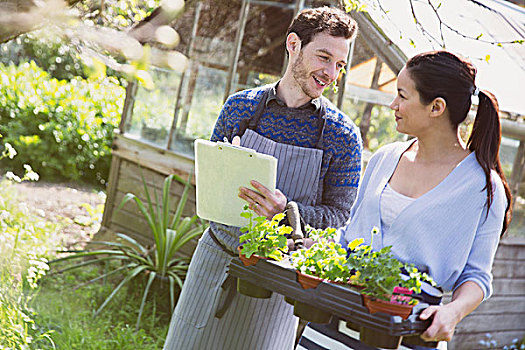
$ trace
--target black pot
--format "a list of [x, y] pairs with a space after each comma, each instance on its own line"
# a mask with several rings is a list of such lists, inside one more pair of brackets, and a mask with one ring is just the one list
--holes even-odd
[[[170, 287], [169, 280], [167, 277], [156, 275], [151, 286], [150, 287], [147, 298], [147, 302], [153, 302], [157, 305], [157, 309], [167, 313], [169, 316], [173, 310], [170, 299]], [[177, 302], [178, 298], [180, 294], [180, 289], [175, 284], [174, 297], [174, 302], [173, 309]]]
[[421, 346], [431, 348], [437, 348], [438, 344], [438, 342], [427, 342], [422, 339], [421, 339], [420, 335], [410, 335], [412, 336], [407, 336], [403, 337], [403, 339], [402, 343], [405, 344], [415, 346]]
[[380, 332], [374, 330], [366, 327], [360, 327], [360, 341], [370, 346], [379, 348], [390, 349], [397, 349], [401, 344], [403, 336], [393, 336]]
[[295, 302], [295, 300], [290, 297], [286, 296], [285, 295], [284, 300], [285, 302], [293, 306], [294, 306]]
[[272, 291], [266, 289], [242, 279], [238, 278], [237, 281], [237, 291], [241, 294], [251, 297], [258, 298], [270, 298], [272, 294]]
[[294, 315], [300, 318], [310, 322], [322, 324], [326, 324], [330, 322], [332, 315], [328, 312], [321, 309], [316, 308], [306, 303], [300, 302], [296, 300], [294, 304]]
[[361, 331], [360, 330], [360, 326], [358, 324], [351, 321], [347, 321], [346, 324], [347, 328], [348, 328], [357, 332]]

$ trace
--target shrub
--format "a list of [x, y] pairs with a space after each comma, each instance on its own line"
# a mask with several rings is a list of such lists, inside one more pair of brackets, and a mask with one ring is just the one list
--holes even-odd
[[6, 64], [13, 63], [17, 65], [29, 60], [34, 60], [38, 65], [55, 78], [60, 79], [72, 79], [76, 77], [82, 77], [87, 78], [83, 63], [74, 45], [62, 39], [57, 35], [51, 35], [45, 30], [39, 30], [34, 32], [22, 35], [17, 38], [6, 43], [2, 44], [2, 54], [0, 58], [0, 62]]
[[24, 163], [31, 163], [35, 171], [44, 178], [53, 179], [83, 180], [89, 182], [95, 179], [101, 183], [105, 183], [109, 172], [110, 162], [110, 148], [114, 130], [118, 125], [124, 99], [125, 91], [114, 78], [108, 78], [102, 81], [92, 81], [80, 79], [74, 79], [69, 82], [52, 78], [34, 63], [30, 62], [15, 66], [6, 66], [0, 63], [0, 134], [4, 134], [4, 141], [13, 145], [20, 155], [10, 162], [10, 167], [21, 172]]
[[25, 203], [19, 201], [11, 184], [4, 179], [0, 184], [0, 243], [0, 295], [0, 348], [17, 349], [27, 348], [35, 341], [48, 339], [44, 342], [50, 342], [50, 332], [36, 327], [34, 320], [34, 314], [28, 306], [29, 301], [35, 296], [37, 289], [37, 282], [46, 272], [48, 268], [46, 257], [60, 244], [59, 227], [46, 221], [40, 216], [31, 212]]

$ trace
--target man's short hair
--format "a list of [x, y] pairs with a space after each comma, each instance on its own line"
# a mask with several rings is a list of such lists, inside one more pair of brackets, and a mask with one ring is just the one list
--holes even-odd
[[304, 48], [313, 38], [317, 34], [322, 32], [335, 37], [343, 37], [346, 39], [352, 39], [357, 32], [358, 27], [356, 22], [344, 11], [338, 8], [325, 6], [323, 7], [305, 9], [299, 12], [290, 25], [287, 32], [286, 37], [292, 32], [296, 33], [301, 40], [302, 48]]

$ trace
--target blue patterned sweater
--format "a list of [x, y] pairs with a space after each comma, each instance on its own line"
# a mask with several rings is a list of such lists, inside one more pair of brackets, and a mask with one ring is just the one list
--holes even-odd
[[[323, 155], [319, 185], [317, 189], [317, 203], [311, 207], [298, 202], [300, 213], [306, 223], [316, 228], [337, 227], [343, 226], [349, 217], [351, 207], [356, 197], [361, 170], [361, 163], [362, 143], [359, 131], [354, 123], [325, 98], [326, 103], [325, 126], [323, 142]], [[316, 146], [321, 126], [318, 116], [314, 109], [309, 107], [290, 108], [271, 100], [267, 105], [255, 130], [259, 134], [276, 142], [297, 146], [312, 148]], [[250, 119], [262, 97], [265, 87], [241, 91], [230, 96], [225, 103], [216, 123], [211, 139], [213, 141], [222, 141], [225, 137], [231, 142], [232, 138], [238, 134], [241, 120]]]

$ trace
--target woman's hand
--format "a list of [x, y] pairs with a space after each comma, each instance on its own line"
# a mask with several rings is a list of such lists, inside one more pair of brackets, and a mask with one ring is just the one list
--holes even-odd
[[425, 320], [433, 316], [432, 322], [430, 326], [420, 337], [426, 341], [450, 341], [454, 333], [456, 325], [466, 316], [476, 309], [483, 300], [483, 292], [476, 282], [468, 281], [462, 284], [454, 291], [451, 303], [444, 305], [433, 305], [424, 310], [420, 315], [420, 319]]
[[456, 325], [461, 319], [456, 310], [454, 309], [453, 304], [448, 304], [439, 306], [435, 305], [427, 308], [419, 315], [420, 319], [425, 320], [433, 316], [432, 322], [430, 326], [421, 336], [422, 339], [426, 341], [450, 341], [454, 333]]

